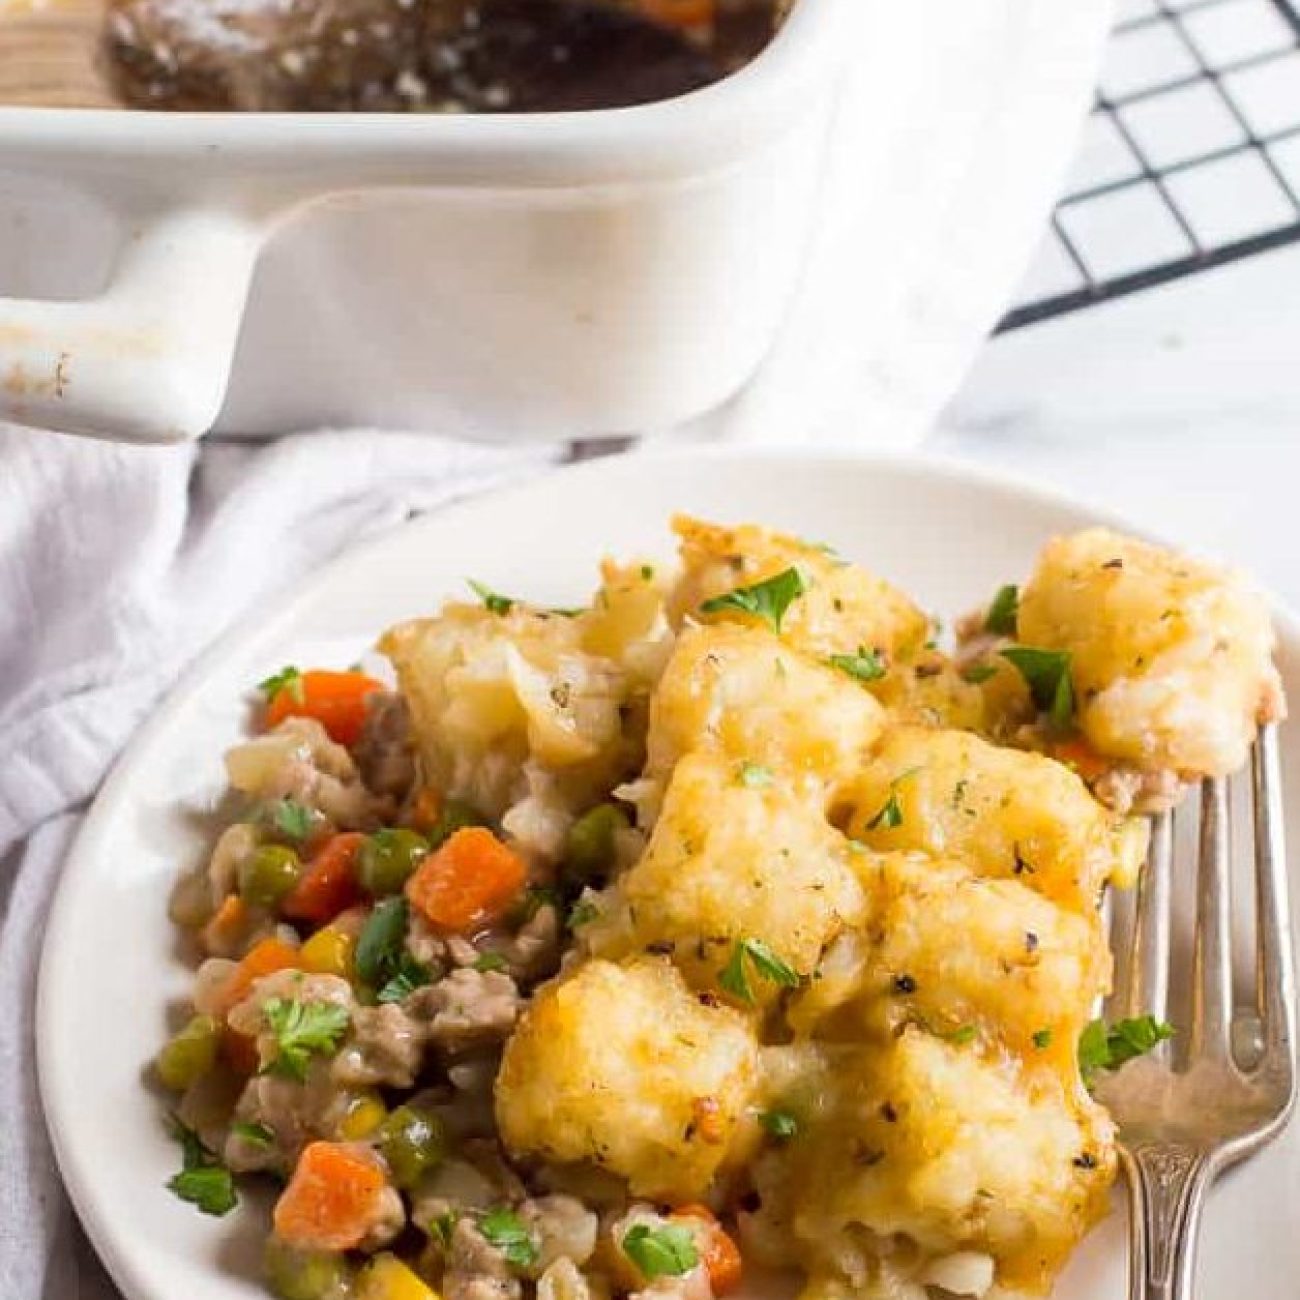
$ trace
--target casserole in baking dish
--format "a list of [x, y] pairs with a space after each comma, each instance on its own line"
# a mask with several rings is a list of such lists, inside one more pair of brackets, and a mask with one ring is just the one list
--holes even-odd
[[822, 150], [841, 85], [870, 7], [859, 0], [803, 0], [752, 62], [700, 89], [649, 103], [579, 112], [476, 114], [153, 112], [15, 107], [0, 109], [0, 230], [0, 404], [0, 417], [57, 429], [155, 442], [196, 437], [215, 425], [251, 433], [332, 422], [432, 425], [445, 432], [502, 438], [600, 435], [672, 425], [715, 408], [743, 385], [771, 344], [796, 280], [817, 204]]

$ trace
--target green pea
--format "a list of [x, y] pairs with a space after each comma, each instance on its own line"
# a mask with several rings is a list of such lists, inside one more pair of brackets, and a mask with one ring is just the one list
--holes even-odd
[[393, 895], [400, 892], [406, 881], [429, 852], [428, 842], [417, 832], [404, 828], [381, 829], [363, 842], [357, 854], [356, 865], [357, 876], [362, 886], [373, 896]]
[[597, 806], [586, 813], [573, 824], [568, 835], [564, 864], [564, 874], [569, 882], [575, 884], [587, 884], [600, 881], [608, 875], [615, 862], [617, 832], [627, 829], [630, 824], [626, 813], [615, 804], [606, 803]]
[[442, 1123], [437, 1116], [412, 1106], [404, 1105], [394, 1109], [379, 1128], [379, 1146], [397, 1187], [407, 1189], [413, 1187], [425, 1173], [441, 1162], [445, 1153], [445, 1141]]
[[343, 1255], [330, 1252], [300, 1250], [289, 1246], [273, 1236], [267, 1240], [264, 1256], [264, 1272], [269, 1290], [281, 1300], [330, 1300], [346, 1294], [350, 1271]]
[[183, 1092], [213, 1069], [216, 1061], [219, 1037], [219, 1023], [214, 1017], [207, 1015], [196, 1015], [158, 1052], [155, 1067], [159, 1080], [171, 1091]]
[[484, 825], [486, 821], [469, 805], [456, 799], [447, 799], [444, 803], [442, 810], [428, 837], [431, 849], [437, 849], [457, 831], [468, 827]]
[[240, 864], [238, 875], [240, 895], [250, 904], [269, 908], [273, 907], [296, 886], [301, 875], [302, 865], [297, 853], [285, 845], [267, 844], [259, 847]]

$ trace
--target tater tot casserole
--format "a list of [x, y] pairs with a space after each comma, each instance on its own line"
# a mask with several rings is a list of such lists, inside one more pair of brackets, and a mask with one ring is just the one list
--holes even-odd
[[1112, 974], [1099, 908], [1106, 889], [1132, 887], [1146, 858], [1147, 813], [1176, 803], [1189, 783], [1239, 767], [1258, 726], [1284, 712], [1267, 605], [1240, 575], [1101, 528], [1049, 540], [1030, 575], [1013, 575], [945, 636], [908, 595], [828, 547], [752, 525], [733, 527], [677, 518], [678, 560], [603, 561], [594, 597], [580, 608], [545, 608], [476, 580], [437, 613], [384, 631], [373, 670], [281, 667], [260, 684], [253, 733], [226, 754], [228, 819], [206, 862], [177, 881], [170, 910], [198, 964], [188, 1007], [152, 1066], [181, 1149], [171, 1191], [209, 1215], [233, 1211], [245, 1180], [271, 1181], [276, 1193], [265, 1253], [266, 1287], [287, 1300], [712, 1300], [741, 1287], [746, 1270], [792, 1270], [805, 1300], [1041, 1297], [1106, 1207], [1116, 1171], [1115, 1128], [1090, 1086], [1175, 1031], [1149, 1016], [1108, 1025], [1091, 1018]]

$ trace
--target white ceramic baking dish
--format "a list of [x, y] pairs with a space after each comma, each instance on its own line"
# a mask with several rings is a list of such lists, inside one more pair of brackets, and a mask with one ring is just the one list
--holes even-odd
[[425, 426], [447, 433], [494, 438], [596, 436], [672, 425], [715, 408], [745, 383], [771, 344], [794, 285], [817, 206], [823, 147], [871, 0], [801, 0], [778, 37], [751, 65], [716, 85], [676, 99], [630, 109], [551, 115], [190, 114], [0, 108], [0, 295], [0, 353], [0, 418], [47, 428], [148, 442], [195, 438], [214, 426], [251, 434], [332, 423]]

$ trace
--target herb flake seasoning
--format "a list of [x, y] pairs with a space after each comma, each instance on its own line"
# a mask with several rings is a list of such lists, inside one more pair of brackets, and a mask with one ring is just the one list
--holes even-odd
[[791, 567], [767, 579], [717, 596], [703, 602], [700, 607], [701, 613], [710, 614], [736, 611], [759, 618], [769, 626], [774, 633], [780, 634], [783, 619], [792, 602], [809, 589], [798, 568]]
[[888, 795], [884, 803], [866, 824], [866, 830], [871, 831], [881, 829], [895, 829], [903, 824], [904, 816], [898, 793], [899, 788], [903, 783], [916, 775], [922, 768], [915, 767], [905, 771], [891, 780]]
[[745, 938], [736, 941], [729, 959], [719, 978], [720, 986], [734, 997], [747, 1004], [753, 1004], [755, 999], [749, 976], [750, 967], [761, 978], [780, 987], [793, 988], [799, 985], [800, 979], [797, 973], [762, 941], [754, 938]]
[[829, 664], [854, 679], [866, 683], [878, 680], [886, 675], [887, 669], [884, 655], [878, 650], [860, 646], [855, 654], [837, 654], [829, 657]]
[[1075, 710], [1075, 696], [1070, 672], [1071, 652], [1050, 650], [1029, 646], [1011, 645], [998, 652], [1017, 669], [1028, 686], [1036, 708], [1047, 717], [1052, 726], [1059, 730], [1068, 730], [1072, 724]]
[[264, 696], [268, 704], [272, 702], [282, 693], [287, 691], [296, 704], [302, 705], [304, 698], [304, 689], [301, 671], [296, 666], [288, 665], [259, 682], [258, 688]]
[[655, 1228], [643, 1222], [633, 1224], [624, 1235], [621, 1244], [623, 1253], [629, 1258], [648, 1282], [663, 1276], [680, 1276], [688, 1272], [698, 1264], [699, 1256], [694, 1237], [689, 1228], [669, 1223]]
[[985, 630], [996, 635], [1012, 636], [1016, 634], [1019, 604], [1019, 588], [1013, 584], [1007, 584], [1000, 588], [988, 608], [985, 619]]
[[512, 610], [517, 602], [513, 599], [496, 592], [479, 581], [472, 579], [467, 579], [467, 584], [480, 599], [488, 612], [497, 615], [506, 615]]
[[1172, 1026], [1148, 1014], [1143, 1016], [1119, 1021], [1109, 1026], [1101, 1019], [1090, 1022], [1080, 1036], [1078, 1047], [1079, 1067], [1085, 1083], [1090, 1086], [1099, 1070], [1115, 1071], [1129, 1061], [1149, 1052], [1162, 1042], [1172, 1038], [1175, 1032]]
[[761, 1112], [758, 1117], [760, 1125], [769, 1135], [780, 1141], [787, 1141], [796, 1136], [798, 1132], [798, 1122], [795, 1116], [788, 1111], [774, 1109]]
[[479, 1229], [483, 1237], [500, 1251], [506, 1262], [516, 1268], [525, 1269], [536, 1263], [539, 1256], [538, 1246], [526, 1224], [511, 1210], [501, 1207], [488, 1211], [479, 1222]]
[[225, 1216], [238, 1202], [232, 1173], [202, 1141], [196, 1132], [173, 1116], [173, 1135], [182, 1147], [182, 1170], [167, 1182], [167, 1186], [178, 1198], [193, 1204], [203, 1213], [217, 1217]]
[[350, 1024], [350, 1015], [346, 1007], [324, 1002], [307, 1002], [294, 998], [273, 997], [263, 1003], [262, 1014], [275, 1039], [277, 1055], [263, 1071], [305, 1083], [311, 1056], [324, 1055], [334, 1051]]

